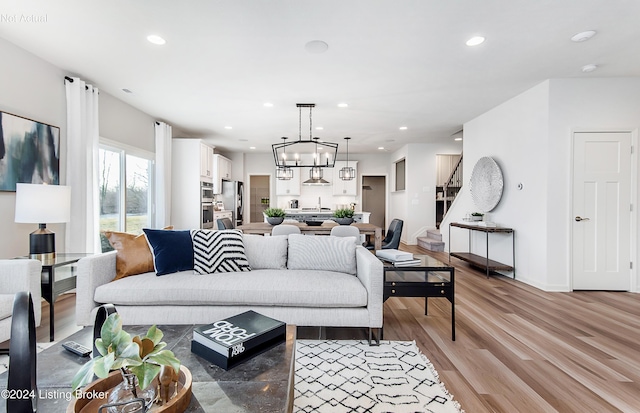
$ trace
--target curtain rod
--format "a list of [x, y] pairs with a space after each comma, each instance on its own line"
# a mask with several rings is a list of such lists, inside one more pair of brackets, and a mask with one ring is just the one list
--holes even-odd
[[66, 80], [72, 83], [74, 82], [74, 79], [70, 77], [66, 76], [65, 75], [65, 80]]

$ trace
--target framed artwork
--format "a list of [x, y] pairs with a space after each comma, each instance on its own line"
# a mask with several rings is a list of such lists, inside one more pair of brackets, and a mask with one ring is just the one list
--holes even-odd
[[8, 113], [0, 111], [0, 191], [16, 191], [16, 183], [36, 183], [59, 184], [60, 136], [60, 128]]

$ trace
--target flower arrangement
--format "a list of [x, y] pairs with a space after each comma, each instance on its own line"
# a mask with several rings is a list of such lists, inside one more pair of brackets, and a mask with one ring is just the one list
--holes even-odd
[[118, 313], [113, 313], [106, 319], [101, 329], [101, 338], [96, 340], [95, 345], [101, 355], [92, 359], [83, 365], [72, 380], [72, 391], [76, 390], [92, 381], [94, 374], [100, 378], [106, 378], [111, 371], [120, 369], [123, 375], [131, 373], [137, 378], [140, 389], [146, 389], [161, 371], [161, 366], [171, 366], [177, 375], [180, 369], [180, 362], [171, 351], [165, 349], [166, 343], [162, 341], [163, 333], [154, 325], [150, 327], [145, 336], [137, 336], [133, 337], [122, 329], [122, 321]]

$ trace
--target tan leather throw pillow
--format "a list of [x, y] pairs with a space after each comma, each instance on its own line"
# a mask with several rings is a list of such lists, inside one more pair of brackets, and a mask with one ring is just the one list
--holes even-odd
[[[139, 235], [135, 235], [123, 232], [105, 231], [104, 234], [112, 246], [116, 251], [116, 276], [114, 280], [120, 279], [125, 277], [154, 271], [154, 266], [153, 257], [144, 233]], [[165, 230], [172, 230], [173, 226], [162, 228]]]

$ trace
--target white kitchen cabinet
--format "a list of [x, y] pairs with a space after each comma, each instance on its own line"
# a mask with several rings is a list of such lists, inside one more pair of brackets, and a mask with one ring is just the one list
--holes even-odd
[[200, 176], [209, 182], [213, 179], [213, 166], [214, 152], [214, 148], [205, 144], [200, 143]]
[[222, 180], [231, 180], [231, 161], [223, 156], [219, 154], [214, 154], [213, 157], [213, 190], [214, 194], [222, 194]]
[[289, 180], [281, 180], [276, 178], [276, 195], [300, 195], [301, 181], [301, 168], [291, 168], [293, 172], [293, 177]]
[[345, 180], [340, 179], [339, 175], [340, 169], [347, 165], [347, 161], [336, 161], [333, 170], [333, 195], [347, 195], [356, 196], [357, 194], [358, 171], [357, 170], [357, 161], [349, 161], [349, 167], [353, 168], [355, 172], [355, 176], [354, 179], [345, 181]]
[[203, 175], [205, 163], [199, 161], [204, 159], [210, 148], [213, 154], [213, 147], [207, 145], [199, 139], [181, 138], [173, 138], [172, 143], [172, 172], [171, 176], [172, 184], [171, 196], [172, 200], [171, 215], [171, 223], [175, 228], [180, 230], [202, 228], [202, 207], [201, 186], [202, 182], [212, 183], [212, 174], [208, 177]]

